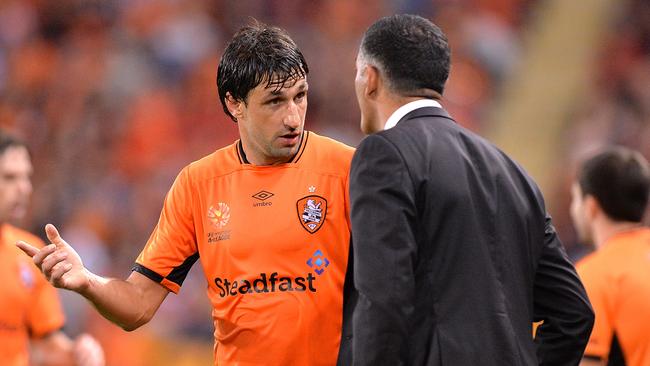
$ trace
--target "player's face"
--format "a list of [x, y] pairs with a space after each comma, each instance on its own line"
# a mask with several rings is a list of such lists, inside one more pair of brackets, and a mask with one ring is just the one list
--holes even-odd
[[244, 150], [249, 161], [257, 165], [269, 165], [289, 162], [297, 152], [301, 141], [307, 107], [307, 96], [308, 86], [306, 78], [288, 80], [283, 87], [279, 90], [273, 85], [267, 88], [265, 81], [249, 92], [247, 103], [237, 102], [237, 117], [240, 135]]
[[25, 216], [28, 204], [32, 191], [31, 177], [32, 173], [32, 166], [27, 149], [21, 146], [13, 146], [7, 148], [0, 156], [0, 222], [8, 221], [13, 222], [21, 219]]
[[585, 198], [578, 183], [574, 183], [571, 192], [572, 198], [570, 211], [572, 220], [580, 241], [586, 244], [592, 244], [592, 237], [588, 218], [585, 205]]

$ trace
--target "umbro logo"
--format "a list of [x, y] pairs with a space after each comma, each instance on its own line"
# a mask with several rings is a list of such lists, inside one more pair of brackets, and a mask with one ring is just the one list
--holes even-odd
[[272, 202], [264, 202], [267, 200], [273, 196], [274, 196], [274, 194], [270, 192], [263, 190], [252, 195], [252, 197], [261, 202], [259, 202], [253, 203], [253, 207], [272, 206]]
[[254, 198], [261, 201], [264, 201], [275, 195], [273, 193], [263, 190], [259, 192], [258, 192], [251, 196]]

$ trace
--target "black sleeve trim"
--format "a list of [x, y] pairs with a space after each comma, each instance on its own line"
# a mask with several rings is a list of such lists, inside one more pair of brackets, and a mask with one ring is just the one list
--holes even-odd
[[181, 286], [193, 264], [199, 259], [199, 254], [200, 253], [196, 252], [185, 260], [182, 264], [172, 270], [166, 278], [170, 281], [175, 283]]
[[133, 267], [132, 270], [140, 273], [147, 277], [153, 281], [158, 283], [163, 282], [161, 281], [165, 278], [163, 276], [145, 267], [140, 264], [136, 263]]
[[602, 358], [600, 356], [590, 355], [585, 354], [584, 356], [583, 354], [583, 359], [597, 361], [602, 361]]
[[165, 277], [150, 269], [140, 264], [136, 263], [132, 269], [132, 270], [140, 273], [147, 277], [153, 281], [159, 283], [166, 279], [180, 286], [181, 286], [193, 264], [199, 259], [199, 253], [197, 252], [187, 258], [183, 263], [176, 267]]

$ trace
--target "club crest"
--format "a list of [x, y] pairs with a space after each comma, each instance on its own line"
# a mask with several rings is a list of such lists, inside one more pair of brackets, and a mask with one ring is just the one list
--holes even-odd
[[325, 198], [315, 195], [309, 195], [297, 201], [297, 211], [300, 222], [304, 229], [313, 234], [320, 229], [324, 222], [327, 210], [327, 201]]

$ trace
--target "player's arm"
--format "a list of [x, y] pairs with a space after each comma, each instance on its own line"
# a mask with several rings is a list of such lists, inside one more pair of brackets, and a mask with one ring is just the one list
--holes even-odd
[[111, 279], [99, 276], [86, 269], [76, 251], [61, 238], [56, 228], [52, 225], [46, 225], [46, 233], [51, 244], [41, 249], [36, 248], [25, 242], [18, 242], [17, 245], [26, 253], [33, 258], [35, 264], [55, 287], [62, 288], [77, 292], [89, 300], [104, 317], [128, 331], [134, 330], [148, 322], [153, 316], [168, 293], [168, 290], [159, 284], [136, 272], [132, 272], [127, 280]]
[[534, 321], [544, 320], [537, 330], [535, 341], [538, 346], [538, 358], [541, 365], [577, 365], [581, 359], [594, 323], [594, 315], [585, 290], [558, 237], [548, 215], [545, 223], [545, 242], [537, 269], [534, 286]]
[[93, 337], [84, 334], [73, 340], [68, 337], [61, 331], [55, 331], [36, 339], [32, 339], [30, 343], [30, 361], [33, 366], [105, 366], [104, 354], [101, 347]]
[[89, 284], [87, 288], [79, 293], [92, 302], [102, 316], [126, 330], [131, 331], [136, 329], [150, 321], [166, 297], [169, 291], [160, 284], [137, 272], [132, 272], [126, 280], [106, 278], [90, 273]]

